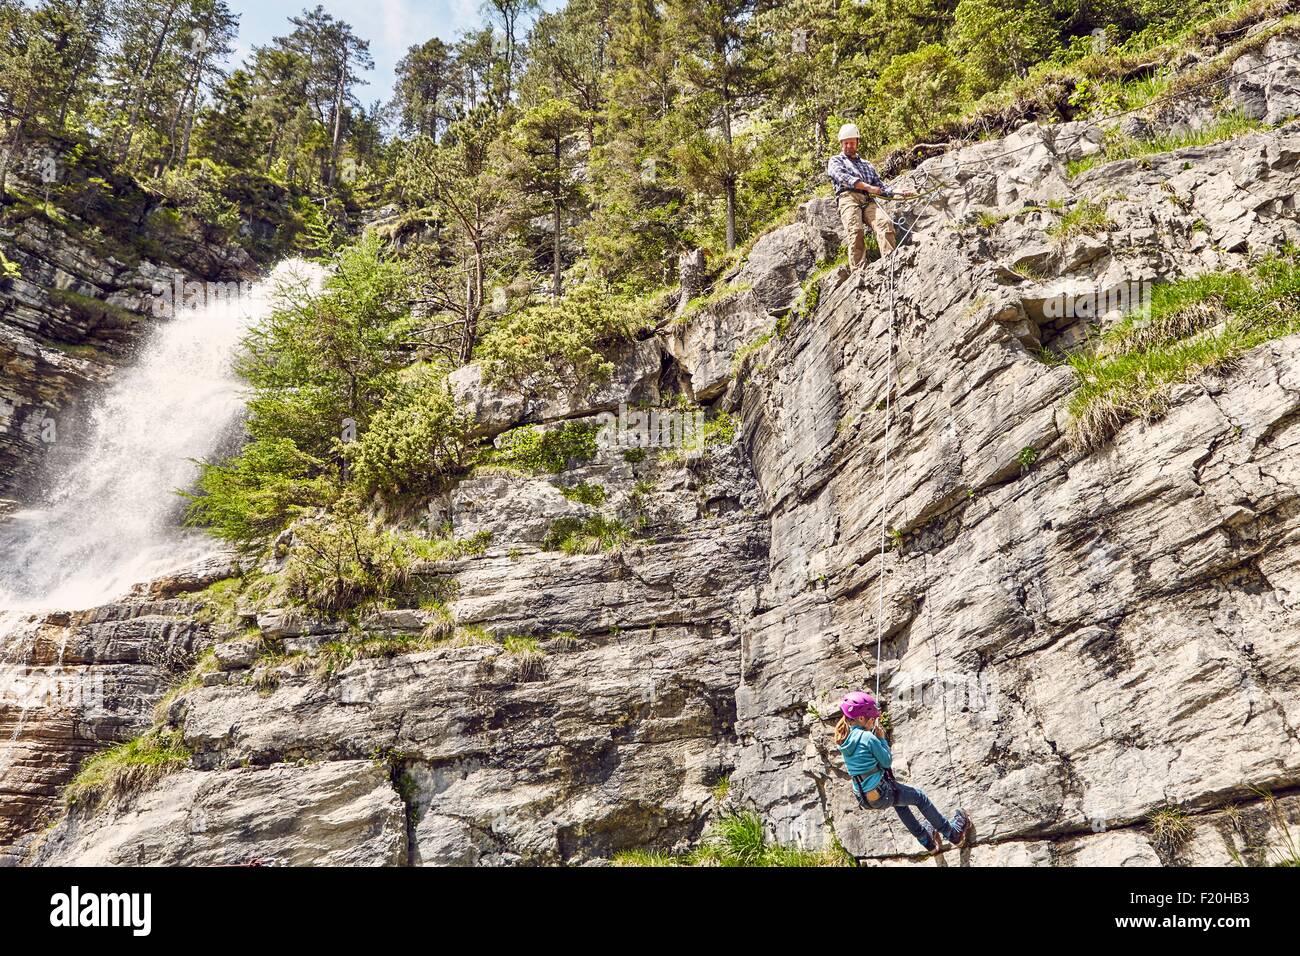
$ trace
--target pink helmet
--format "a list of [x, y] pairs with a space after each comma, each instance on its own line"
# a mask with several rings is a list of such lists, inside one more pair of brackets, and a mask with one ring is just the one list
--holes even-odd
[[868, 693], [861, 691], [855, 691], [845, 695], [840, 704], [840, 708], [845, 717], [851, 720], [861, 718], [872, 718], [880, 716], [880, 710], [874, 698]]

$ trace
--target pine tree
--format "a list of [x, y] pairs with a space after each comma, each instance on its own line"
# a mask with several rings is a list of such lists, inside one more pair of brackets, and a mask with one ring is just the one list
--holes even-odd
[[574, 175], [572, 140], [582, 126], [582, 118], [578, 109], [566, 100], [551, 98], [528, 110], [514, 123], [509, 136], [511, 172], [521, 177], [512, 184], [523, 194], [542, 199], [549, 205], [552, 219], [552, 294], [557, 300], [562, 294], [562, 255], [563, 217], [579, 194]]

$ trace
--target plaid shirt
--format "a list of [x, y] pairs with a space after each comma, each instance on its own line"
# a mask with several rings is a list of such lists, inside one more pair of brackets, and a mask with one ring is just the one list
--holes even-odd
[[892, 197], [893, 192], [885, 183], [871, 163], [860, 157], [851, 158], [842, 152], [830, 158], [827, 167], [827, 174], [834, 185], [836, 195], [852, 190], [857, 182], [861, 181], [871, 186], [882, 188], [883, 197]]

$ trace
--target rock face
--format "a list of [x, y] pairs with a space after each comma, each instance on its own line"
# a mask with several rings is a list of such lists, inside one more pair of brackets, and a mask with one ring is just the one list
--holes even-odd
[[242, 865], [398, 866], [406, 862], [406, 812], [383, 767], [371, 761], [336, 761], [310, 765], [282, 765], [264, 770], [232, 770], [218, 773], [180, 772], [140, 796], [124, 814], [74, 811], [51, 837], [41, 842], [32, 862], [36, 865], [57, 865], [74, 859], [79, 865], [107, 866]]
[[[1084, 456], [1064, 441], [1072, 373], [1040, 361], [1042, 281], [1019, 278], [1007, 266], [1024, 249], [1047, 242], [1051, 215], [1032, 208], [988, 230], [948, 226], [936, 213], [922, 214], [914, 243], [900, 252], [888, 485], [883, 481], [889, 309], [885, 273], [877, 263], [863, 282], [825, 289], [817, 321], [800, 326], [770, 365], [737, 387], [758, 480], [771, 513], [770, 571], [759, 611], [745, 626], [736, 724], [742, 747], [734, 781], [781, 839], [818, 846], [833, 831], [858, 856], [884, 860], [920, 850], [895, 820], [856, 810], [828, 737], [836, 697], [851, 686], [874, 684], [877, 637], [882, 643], [881, 690], [894, 704], [894, 742], [905, 772], [948, 808], [964, 805], [978, 822], [981, 843], [1045, 862], [1158, 862], [1144, 820], [1167, 803], [1200, 812], [1255, 800], [1254, 788], [1285, 790], [1298, 778], [1300, 555], [1300, 337], [1257, 348], [1230, 374], [1179, 388], [1161, 421], [1128, 425], [1102, 450]], [[1215, 146], [1099, 167], [1070, 182], [1072, 199], [1105, 202], [1113, 222], [1101, 244], [1056, 243], [1041, 267], [1092, 288], [1235, 267], [1298, 236], [1294, 208], [1300, 127], [1294, 124]], [[1003, 145], [1026, 144], [966, 207], [1057, 199], [1072, 151], [1054, 152], [1061, 133], [1028, 129]], [[1229, 862], [1227, 846], [1210, 841], [1194, 856], [1199, 863]], [[957, 171], [962, 153], [932, 163]], [[892, 533], [882, 560], [881, 520]], [[883, 575], [884, 618], [876, 630]]]
[[0, 865], [13, 861], [21, 837], [37, 829], [54, 814], [63, 790], [84, 758], [111, 743], [132, 738], [153, 724], [153, 706], [185, 672], [207, 639], [207, 628], [193, 617], [194, 606], [182, 600], [146, 600], [140, 599], [73, 614], [54, 614], [32, 620], [14, 631], [13, 644], [5, 648], [7, 660], [26, 663], [6, 665], [0, 675], [0, 738], [6, 742], [0, 753]]
[[[976, 820], [976, 846], [951, 858], [967, 865], [1263, 865], [1300, 824], [1300, 335], [1258, 346], [1228, 371], [1177, 388], [1160, 419], [1125, 424], [1099, 449], [1069, 441], [1072, 371], [1042, 358], [1114, 320], [1113, 309], [1061, 310], [1096, 290], [1237, 268], [1300, 237], [1294, 198], [1300, 185], [1300, 123], [1213, 145], [1097, 166], [1071, 178], [1069, 165], [1103, 148], [1093, 126], [1032, 127], [928, 161], [907, 179], [950, 184], [930, 202], [894, 207], [910, 227], [892, 284], [886, 262], [818, 281], [815, 310], [769, 332], [834, 250], [834, 220], [822, 200], [756, 246], [736, 292], [690, 312], [625, 361], [608, 393], [527, 403], [487, 387], [475, 368], [458, 372], [457, 394], [488, 436], [518, 423], [590, 416], [672, 376], [737, 420], [738, 433], [695, 456], [609, 449], [557, 476], [482, 474], [430, 505], [458, 538], [491, 531], [487, 551], [419, 570], [444, 585], [445, 606], [384, 610], [346, 627], [275, 609], [256, 617], [261, 639], [284, 642], [270, 659], [238, 640], [218, 653], [219, 669], [171, 700], [165, 717], [194, 755], [189, 768], [120, 803], [70, 814], [28, 852], [35, 863], [214, 862], [497, 864], [598, 862], [623, 849], [692, 847], [720, 808], [759, 812], [774, 840], [819, 849], [835, 839], [868, 865], [932, 865], [892, 815], [857, 809], [831, 736], [840, 694], [877, 683], [890, 709], [896, 770], [950, 812], [963, 805]], [[552, 529], [594, 520], [639, 534], [621, 547], [544, 551]], [[1229, 98], [1263, 116], [1285, 115], [1296, 85], [1277, 69], [1264, 82], [1229, 84]], [[1092, 234], [1069, 236], [1061, 221], [1085, 202], [1105, 212]], [[562, 493], [582, 482], [604, 493], [584, 503]], [[340, 645], [382, 649], [333, 659]], [[1149, 821], [1162, 815], [1180, 825], [1163, 833]]]

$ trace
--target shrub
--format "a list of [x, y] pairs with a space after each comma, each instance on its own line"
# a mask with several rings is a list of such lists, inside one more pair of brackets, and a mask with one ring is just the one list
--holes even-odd
[[409, 371], [402, 382], [374, 416], [369, 427], [349, 450], [356, 482], [363, 490], [391, 495], [429, 492], [437, 488], [449, 476], [463, 467], [468, 450], [469, 419], [459, 408], [443, 377], [428, 366], [420, 365]]
[[294, 541], [281, 576], [281, 588], [289, 601], [328, 614], [336, 614], [359, 606], [375, 597], [405, 590], [414, 556], [404, 541], [395, 533], [379, 531], [349, 496], [340, 500], [330, 512], [314, 520], [302, 522], [295, 528]]
[[566, 499], [595, 507], [602, 505], [607, 497], [606, 489], [597, 484], [590, 484], [584, 481], [574, 486], [562, 488], [561, 492]]
[[180, 493], [190, 501], [185, 517], [187, 525], [207, 527], [214, 535], [248, 549], [255, 548], [299, 516], [330, 502], [338, 492], [330, 475], [331, 468], [327, 463], [302, 451], [289, 439], [268, 438], [254, 441], [225, 464], [205, 463], [196, 494]]
[[962, 102], [966, 77], [962, 64], [944, 45], [932, 43], [905, 54], [894, 56], [879, 76], [875, 89], [875, 99], [881, 105], [895, 136], [917, 137], [956, 115]]
[[237, 233], [240, 225], [239, 209], [224, 196], [224, 174], [220, 166], [208, 160], [192, 160], [184, 169], [167, 169], [158, 177], [148, 182], [148, 187], [167, 200], [172, 208], [157, 210], [151, 219], [155, 224], [166, 223], [168, 233], [180, 233], [186, 224], [193, 223], [200, 227], [204, 238], [210, 241], [227, 241]]
[[963, 0], [956, 6], [952, 40], [954, 51], [974, 73], [977, 93], [989, 90], [1014, 77], [1025, 77], [1030, 66], [1046, 57], [1057, 45], [1057, 27], [1048, 10], [1037, 0]]
[[475, 354], [484, 364], [485, 379], [496, 384], [508, 384], [535, 392], [566, 387], [589, 388], [610, 377], [614, 367], [600, 348], [632, 336], [636, 320], [645, 316], [641, 306], [614, 296], [606, 285], [591, 281], [573, 289], [557, 303], [532, 306], [497, 321], [480, 340]]
[[526, 426], [508, 431], [497, 439], [497, 448], [484, 455], [482, 463], [536, 472], [540, 471], [555, 474], [565, 470], [573, 463], [587, 461], [595, 457], [598, 450], [597, 441], [600, 425], [567, 424], [558, 428], [542, 429], [535, 426]]

